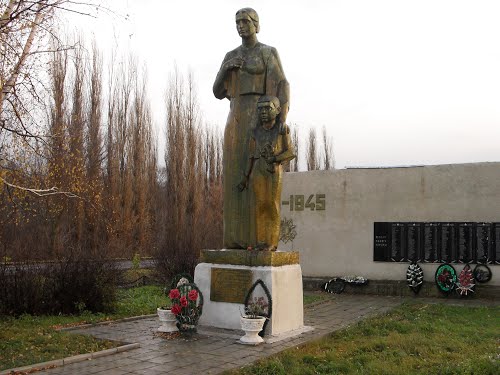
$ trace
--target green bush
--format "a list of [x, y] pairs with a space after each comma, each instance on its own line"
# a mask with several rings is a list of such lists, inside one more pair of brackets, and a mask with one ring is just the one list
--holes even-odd
[[132, 269], [135, 270], [139, 270], [140, 266], [141, 258], [139, 253], [135, 253], [132, 259]]

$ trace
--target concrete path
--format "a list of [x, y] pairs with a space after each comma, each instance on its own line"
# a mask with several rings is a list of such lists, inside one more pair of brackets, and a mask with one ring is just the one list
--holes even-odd
[[72, 332], [92, 335], [96, 337], [131, 343], [140, 343], [139, 348], [128, 351], [38, 372], [36, 374], [69, 374], [73, 375], [92, 374], [120, 375], [125, 374], [173, 374], [177, 375], [194, 374], [218, 374], [228, 369], [243, 367], [260, 359], [287, 349], [321, 337], [373, 315], [381, 314], [402, 303], [403, 299], [396, 297], [341, 295], [332, 296], [326, 300], [305, 306], [305, 325], [314, 329], [296, 336], [271, 343], [266, 343], [256, 347], [237, 344], [237, 339], [242, 336], [242, 332], [229, 330], [211, 329], [204, 327], [199, 327], [199, 333], [189, 340], [179, 339], [168, 340], [154, 335], [159, 325], [157, 317], [119, 323], [113, 323], [75, 330]]

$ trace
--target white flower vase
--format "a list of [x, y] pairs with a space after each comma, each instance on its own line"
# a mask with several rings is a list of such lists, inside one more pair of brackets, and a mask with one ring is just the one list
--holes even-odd
[[259, 337], [259, 333], [262, 329], [266, 319], [265, 317], [251, 318], [246, 317], [242, 316], [240, 319], [242, 329], [245, 333], [245, 336], [241, 337], [239, 341], [240, 343], [250, 345], [256, 345], [260, 344], [264, 341], [260, 335]]
[[162, 325], [158, 328], [158, 332], [174, 332], [178, 331], [178, 329], [176, 325], [176, 318], [174, 314], [172, 313], [170, 309], [166, 310], [165, 309], [157, 308], [157, 312], [160, 322]]

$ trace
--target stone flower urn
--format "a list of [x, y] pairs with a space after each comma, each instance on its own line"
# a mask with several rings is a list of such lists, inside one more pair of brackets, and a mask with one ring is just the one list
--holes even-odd
[[157, 312], [161, 325], [158, 329], [158, 332], [174, 332], [178, 331], [178, 329], [176, 325], [176, 318], [174, 314], [172, 313], [170, 309], [164, 309], [160, 307], [158, 309], [157, 307]]
[[260, 335], [259, 337], [259, 333], [263, 328], [266, 318], [264, 317], [252, 317], [252, 318], [245, 316], [241, 316], [240, 320], [242, 329], [245, 333], [245, 336], [241, 337], [239, 341], [243, 344], [252, 345], [256, 345], [260, 344], [264, 341]]

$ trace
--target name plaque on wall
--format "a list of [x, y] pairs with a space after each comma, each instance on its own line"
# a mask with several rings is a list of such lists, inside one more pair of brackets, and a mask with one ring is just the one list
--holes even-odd
[[423, 245], [423, 254], [424, 260], [428, 262], [441, 261], [441, 256], [438, 250], [438, 230], [439, 226], [438, 223], [425, 223], [424, 226], [423, 238], [424, 236]]
[[484, 222], [374, 222], [374, 261], [401, 262], [411, 261], [435, 263], [449, 262], [458, 263], [479, 263], [500, 264], [500, 223]]
[[211, 268], [210, 300], [215, 302], [244, 303], [246, 295], [252, 285], [252, 271], [249, 270], [218, 268]]

